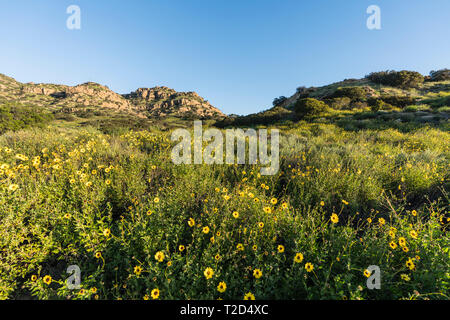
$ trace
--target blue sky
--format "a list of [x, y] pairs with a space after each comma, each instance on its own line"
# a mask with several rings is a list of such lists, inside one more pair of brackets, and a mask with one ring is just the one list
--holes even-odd
[[[147, 0], [143, 1], [91, 0], [16, 0], [12, 1], [0, 0], [0, 72], [13, 77], [22, 82], [47, 82], [74, 85], [88, 81], [101, 83], [120, 93], [128, 93], [139, 87], [167, 86], [180, 91], [196, 91], [225, 113], [247, 114], [270, 108], [273, 98], [282, 95], [291, 96], [298, 86], [316, 86], [351, 78], [361, 77], [372, 71], [410, 69], [426, 74], [431, 70], [450, 67], [450, 1], [446, 0], [369, 0], [307, 0]], [[381, 8], [382, 30], [366, 29], [367, 7], [374, 4]], [[81, 30], [66, 29], [67, 7], [74, 4], [81, 8]]]

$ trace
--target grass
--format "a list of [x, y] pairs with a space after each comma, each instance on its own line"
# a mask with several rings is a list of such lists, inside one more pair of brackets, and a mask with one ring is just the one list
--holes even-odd
[[43, 126], [49, 123], [53, 118], [52, 114], [41, 109], [33, 105], [24, 105], [16, 103], [5, 103], [0, 105], [0, 134], [9, 130], [18, 130], [30, 127], [39, 126]]
[[[0, 139], [0, 297], [4, 299], [24, 298], [59, 299], [239, 299], [246, 297], [260, 299], [449, 299], [449, 241], [448, 234], [450, 134], [445, 126], [402, 124], [367, 119], [365, 127], [352, 129], [356, 121], [329, 123], [285, 123], [281, 125], [281, 166], [278, 175], [266, 177], [259, 175], [259, 166], [213, 165], [173, 165], [170, 159], [170, 125], [163, 132], [153, 125], [142, 131], [121, 130], [108, 132], [93, 127], [53, 126], [4, 133]], [[371, 265], [379, 266], [382, 273], [381, 290], [368, 290], [364, 271]], [[81, 289], [69, 290], [65, 283], [68, 265], [78, 265], [81, 270]], [[226, 289], [218, 288], [220, 282], [226, 283]], [[178, 119], [172, 125], [181, 126]]]

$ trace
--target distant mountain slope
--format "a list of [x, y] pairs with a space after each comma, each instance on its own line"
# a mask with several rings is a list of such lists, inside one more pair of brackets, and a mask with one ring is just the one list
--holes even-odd
[[137, 110], [146, 112], [150, 116], [166, 116], [179, 114], [196, 118], [211, 118], [222, 117], [225, 115], [219, 110], [206, 101], [195, 92], [176, 92], [175, 90], [165, 87], [156, 87], [152, 88], [140, 88], [131, 94], [123, 95]]
[[129, 114], [142, 118], [163, 117], [172, 116], [186, 118], [198, 118], [205, 119], [226, 117], [223, 113], [194, 92], [178, 92], [167, 87], [141, 88], [132, 93], [123, 95], [115, 93], [107, 87], [93, 82], [89, 82], [75, 86], [48, 84], [21, 83], [10, 77], [0, 74], [0, 101], [27, 103], [37, 106], [50, 108], [53, 112], [73, 113], [88, 108], [94, 108]]
[[[274, 100], [274, 106], [264, 111], [244, 116], [231, 116], [220, 121], [216, 125], [220, 127], [233, 126], [242, 126], [267, 125], [286, 121], [313, 120], [332, 121], [346, 118], [363, 122], [365, 118], [377, 118], [381, 120], [390, 120], [400, 122], [409, 122], [414, 121], [425, 122], [448, 121], [450, 109], [450, 70], [445, 69], [435, 72], [430, 72], [431, 76], [425, 77], [414, 71], [386, 71], [373, 73], [362, 79], [348, 79], [328, 85], [317, 87], [299, 87], [291, 97], [279, 97]], [[306, 106], [301, 105], [306, 99], [311, 106], [306, 109], [298, 111]], [[312, 110], [314, 104], [323, 106], [323, 110]]]

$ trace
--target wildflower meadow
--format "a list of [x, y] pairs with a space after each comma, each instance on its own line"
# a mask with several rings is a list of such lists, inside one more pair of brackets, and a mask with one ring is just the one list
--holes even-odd
[[[170, 131], [154, 129], [106, 134], [94, 128], [46, 127], [5, 133], [0, 138], [0, 299], [73, 299], [77, 300], [130, 299], [215, 299], [449, 299], [449, 176], [450, 136], [447, 131], [428, 127], [409, 132], [393, 129], [351, 131], [333, 124], [299, 123], [280, 127], [280, 170], [274, 175], [260, 175], [260, 165], [206, 164], [176, 165], [169, 159], [174, 143], [170, 138]], [[367, 285], [373, 264], [381, 271], [380, 288], [371, 290]], [[77, 266], [79, 283], [75, 288], [68, 286], [68, 266]]]

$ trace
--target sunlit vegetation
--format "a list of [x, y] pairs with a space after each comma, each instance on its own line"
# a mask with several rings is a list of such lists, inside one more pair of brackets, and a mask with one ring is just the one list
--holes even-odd
[[[93, 128], [45, 127], [5, 133], [0, 138], [0, 298], [81, 299], [421, 299], [449, 299], [449, 177], [450, 135], [446, 129], [425, 125], [418, 128], [379, 128], [373, 119], [373, 128], [352, 129], [349, 123], [326, 124], [301, 122], [281, 125], [281, 169], [275, 176], [260, 176], [258, 166], [218, 165], [174, 165], [170, 159], [170, 131], [148, 130], [105, 133]], [[381, 290], [369, 290], [366, 286], [369, 265], [378, 265], [382, 273]], [[69, 290], [66, 285], [68, 265], [78, 265], [81, 270], [81, 289]]]

